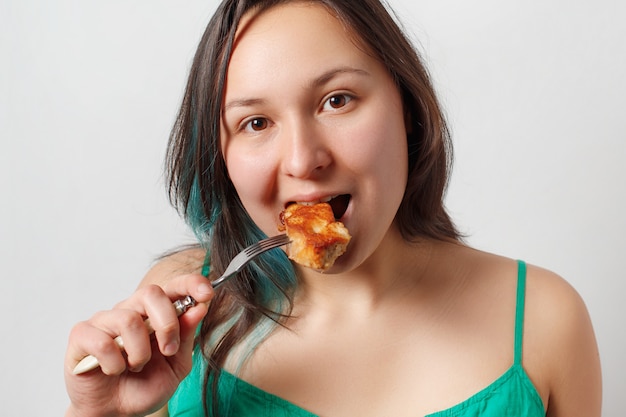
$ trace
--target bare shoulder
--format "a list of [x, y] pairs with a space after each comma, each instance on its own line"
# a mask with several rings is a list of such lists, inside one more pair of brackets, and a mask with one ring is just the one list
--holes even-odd
[[543, 398], [547, 398], [548, 416], [600, 416], [601, 400], [601, 377], [599, 355], [592, 324], [585, 303], [577, 291], [561, 276], [542, 268], [529, 265], [527, 275], [524, 339], [524, 365], [531, 378], [541, 392]]
[[532, 265], [528, 265], [527, 273], [526, 306], [526, 315], [531, 321], [534, 316], [543, 317], [542, 323], [551, 327], [557, 326], [564, 331], [571, 330], [572, 324], [579, 324], [588, 320], [588, 315], [586, 307], [582, 298], [576, 290], [561, 276], [551, 271]]
[[183, 274], [200, 273], [203, 265], [205, 254], [205, 250], [199, 247], [194, 246], [177, 250], [163, 256], [150, 268], [141, 282], [140, 287], [152, 284], [162, 286], [172, 278]]
[[540, 336], [543, 340], [555, 343], [564, 348], [575, 338], [585, 338], [593, 336], [591, 321], [584, 301], [577, 291], [565, 279], [553, 272], [533, 265], [529, 265], [527, 275], [526, 302], [525, 315], [528, 323], [527, 332], [537, 331], [536, 336]]

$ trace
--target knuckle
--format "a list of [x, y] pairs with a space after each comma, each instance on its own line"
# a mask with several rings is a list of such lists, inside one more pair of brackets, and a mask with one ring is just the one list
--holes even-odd
[[80, 338], [80, 337], [89, 326], [88, 322], [86, 321], [81, 321], [73, 325], [69, 333], [70, 339], [75, 339]]
[[137, 369], [142, 367], [150, 361], [152, 357], [151, 349], [138, 349], [128, 353], [127, 359], [128, 365], [130, 369]]
[[91, 348], [93, 351], [93, 353], [96, 357], [101, 356], [107, 356], [113, 354], [119, 353], [120, 349], [115, 343], [112, 338], [96, 338], [92, 340]]
[[120, 360], [101, 362], [101, 368], [103, 373], [110, 376], [119, 375], [123, 373], [126, 369], [126, 363], [122, 358]]
[[126, 313], [121, 316], [120, 326], [126, 330], [135, 333], [146, 331], [145, 328], [144, 319], [139, 313], [131, 311], [127, 311]]
[[168, 336], [178, 335], [179, 329], [179, 324], [178, 320], [174, 319], [175, 320], [168, 320], [164, 322], [159, 330], [161, 334]]
[[159, 286], [155, 284], [151, 284], [144, 287], [140, 290], [145, 297], [149, 298], [153, 298], [160, 297], [164, 295], [164, 290]]
[[109, 314], [109, 310], [102, 310], [93, 314], [93, 316], [88, 320], [81, 323], [87, 324], [90, 323], [96, 323], [101, 321], [106, 318]]

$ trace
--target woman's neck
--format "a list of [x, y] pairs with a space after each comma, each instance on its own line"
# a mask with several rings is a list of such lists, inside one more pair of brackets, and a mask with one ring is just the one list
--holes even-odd
[[294, 302], [294, 316], [311, 306], [336, 313], [352, 311], [374, 310], [387, 300], [393, 300], [394, 295], [401, 295], [416, 288], [419, 284], [429, 263], [433, 248], [438, 243], [430, 239], [422, 239], [415, 243], [406, 242], [397, 230], [393, 229], [388, 233], [375, 251], [361, 264], [349, 272], [333, 274], [325, 274], [304, 268], [299, 271], [301, 283]]

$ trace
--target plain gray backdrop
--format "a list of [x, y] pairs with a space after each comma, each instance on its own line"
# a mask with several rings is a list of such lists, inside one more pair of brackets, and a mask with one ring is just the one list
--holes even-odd
[[[217, 2], [213, 1], [128, 1], [0, 0], [0, 260], [3, 298], [0, 310], [2, 337], [0, 384], [3, 416], [61, 416], [68, 402], [62, 376], [65, 345], [71, 325], [129, 296], [158, 254], [193, 239], [167, 201], [161, 172], [165, 145], [179, 104], [195, 46]], [[604, 378], [604, 417], [623, 416], [623, 395], [626, 391], [624, 272], [626, 119], [626, 3], [607, 0], [590, 1], [396, 0], [391, 2], [412, 38], [418, 43], [447, 112], [456, 148], [456, 162], [447, 202], [455, 219], [473, 246], [546, 267], [564, 276], [586, 300], [596, 331], [602, 357]]]

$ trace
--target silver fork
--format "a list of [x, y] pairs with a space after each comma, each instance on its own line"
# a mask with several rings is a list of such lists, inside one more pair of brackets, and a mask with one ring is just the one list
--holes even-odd
[[[282, 234], [261, 240], [249, 246], [236, 255], [231, 261], [223, 274], [218, 278], [211, 282], [213, 288], [216, 288], [241, 271], [244, 266], [259, 255], [269, 250], [288, 244], [291, 240], [284, 234]], [[98, 359], [92, 355], [88, 355], [79, 362], [72, 371], [76, 375], [90, 371], [99, 367]], [[185, 298], [175, 301], [173, 305], [178, 316], [182, 315], [190, 308], [196, 305], [196, 301], [190, 296], [186, 296]], [[148, 317], [143, 321], [151, 335], [154, 331]], [[117, 336], [114, 340], [120, 349], [124, 350], [124, 344], [121, 337]]]
[[276, 236], [264, 239], [249, 246], [239, 253], [232, 259], [224, 273], [218, 278], [211, 282], [213, 288], [216, 288], [241, 271], [246, 264], [262, 253], [277, 247], [285, 245], [291, 241], [284, 233]]

